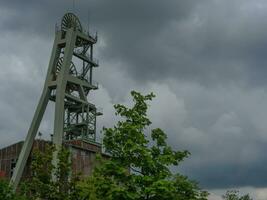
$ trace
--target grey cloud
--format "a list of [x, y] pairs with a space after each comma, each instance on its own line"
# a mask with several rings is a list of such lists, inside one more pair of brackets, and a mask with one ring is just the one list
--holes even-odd
[[[246, 186], [265, 187], [265, 164], [267, 160], [264, 152], [266, 151], [266, 97], [266, 92], [262, 89], [257, 90], [248, 88], [230, 87], [225, 86], [220, 88], [207, 89], [197, 85], [187, 84], [180, 83], [175, 92], [179, 101], [185, 102], [184, 107], [186, 113], [181, 109], [177, 109], [175, 116], [178, 121], [170, 125], [164, 126], [165, 121], [169, 121], [167, 116], [158, 116], [159, 125], [165, 129], [169, 136], [169, 142], [175, 147], [182, 149], [188, 149], [193, 155], [181, 165], [180, 170], [196, 180], [200, 180], [200, 184], [204, 187], [211, 188], [236, 187]], [[185, 116], [183, 120], [179, 122], [179, 115]]]
[[[106, 47], [100, 49], [100, 59], [109, 62], [119, 60], [123, 63], [130, 76], [141, 82], [162, 80], [168, 77], [196, 81], [208, 86], [212, 83], [222, 84], [226, 81], [256, 84], [264, 83], [264, 77], [258, 71], [264, 71], [266, 46], [265, 38], [266, 32], [265, 12], [260, 6], [256, 6], [248, 1], [203, 1], [199, 2], [193, 1], [176, 1], [172, 0], [164, 1], [125, 1], [117, 0], [112, 2], [102, 1], [77, 2], [76, 9], [85, 25], [89, 15], [89, 20], [93, 31], [98, 30], [102, 38], [106, 43]], [[39, 34], [43, 37], [52, 37], [55, 20], [60, 24], [60, 19], [64, 12], [71, 9], [72, 2], [63, 3], [62, 1], [36, 3], [35, 1], [26, 1], [22, 8], [17, 2], [2, 2], [3, 8], [10, 9], [11, 17], [4, 19], [2, 25], [6, 31], [16, 31]], [[258, 66], [260, 70], [253, 70]], [[266, 4], [261, 1], [262, 6]]]

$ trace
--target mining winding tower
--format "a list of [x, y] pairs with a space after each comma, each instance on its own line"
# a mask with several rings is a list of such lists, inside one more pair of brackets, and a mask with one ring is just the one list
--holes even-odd
[[[61, 26], [56, 28], [55, 38], [46, 77], [43, 90], [33, 118], [26, 138], [19, 155], [11, 180], [16, 188], [21, 177], [32, 148], [36, 134], [49, 101], [55, 102], [55, 112], [53, 137], [52, 141], [56, 148], [60, 148], [63, 143], [72, 143], [72, 141], [96, 142], [96, 117], [102, 114], [95, 105], [89, 102], [87, 98], [91, 91], [98, 89], [98, 84], [93, 81], [93, 68], [98, 67], [98, 63], [93, 56], [93, 47], [97, 40], [97, 35], [93, 36], [89, 34], [89, 32], [84, 30], [78, 18], [72, 13], [67, 13], [62, 17]], [[53, 161], [56, 165], [56, 156]]]

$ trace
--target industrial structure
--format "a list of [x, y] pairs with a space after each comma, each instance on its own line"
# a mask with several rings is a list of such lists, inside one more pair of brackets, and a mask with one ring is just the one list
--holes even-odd
[[[92, 171], [97, 164], [96, 159], [96, 155], [102, 153], [101, 144], [98, 143], [88, 142], [81, 140], [73, 140], [71, 141], [67, 141], [63, 144], [71, 151], [70, 157], [72, 174], [78, 174], [82, 176], [86, 176], [90, 175]], [[0, 177], [5, 179], [10, 180], [14, 172], [15, 167], [20, 153], [23, 145], [23, 141], [21, 141], [16, 143], [0, 149]], [[21, 179], [24, 180], [31, 177], [32, 175], [31, 167], [31, 163], [34, 158], [33, 151], [37, 150], [41, 152], [46, 152], [46, 149], [51, 145], [51, 141], [42, 140], [38, 139], [33, 142], [32, 150], [28, 158], [25, 166], [23, 171]]]
[[[11, 181], [15, 188], [16, 188], [22, 176], [33, 146], [36, 134], [49, 101], [55, 102], [54, 128], [52, 142], [58, 150], [64, 144], [68, 144], [76, 149], [80, 149], [86, 146], [86, 151], [90, 151], [90, 145], [95, 147], [97, 151], [101, 151], [101, 145], [96, 143], [96, 117], [102, 114], [95, 106], [86, 99], [91, 91], [98, 89], [98, 84], [93, 81], [93, 68], [98, 67], [98, 63], [93, 56], [93, 47], [97, 40], [97, 35], [93, 36], [89, 34], [89, 32], [84, 30], [78, 18], [72, 13], [66, 13], [61, 20], [61, 26], [56, 28], [55, 38], [43, 90], [26, 138], [23, 144], [20, 144], [20, 152], [17, 161], [14, 156], [14, 171], [12, 168], [12, 174]], [[55, 166], [57, 163], [56, 153], [53, 160]], [[0, 151], [2, 156], [4, 151]]]

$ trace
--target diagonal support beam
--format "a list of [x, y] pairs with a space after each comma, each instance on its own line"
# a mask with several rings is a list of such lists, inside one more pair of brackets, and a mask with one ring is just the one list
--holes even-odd
[[11, 176], [10, 184], [12, 184], [15, 190], [16, 190], [21, 178], [26, 164], [33, 145], [34, 139], [39, 128], [42, 119], [46, 108], [48, 103], [51, 92], [51, 90], [48, 86], [48, 82], [51, 81], [52, 77], [53, 68], [55, 65], [56, 61], [58, 58], [60, 53], [60, 49], [58, 47], [58, 42], [60, 38], [60, 33], [57, 33], [55, 39], [52, 52], [47, 74], [44, 88], [37, 107], [26, 138], [24, 143], [20, 154], [12, 177]]

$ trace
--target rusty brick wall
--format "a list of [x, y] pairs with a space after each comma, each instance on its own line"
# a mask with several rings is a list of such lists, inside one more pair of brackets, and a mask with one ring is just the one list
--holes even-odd
[[[90, 175], [93, 169], [97, 165], [96, 158], [96, 153], [101, 153], [102, 149], [100, 144], [94, 143], [90, 143], [79, 140], [73, 140], [66, 143], [67, 146], [71, 147], [71, 151], [72, 155], [71, 159], [72, 161], [72, 173], [77, 174], [79, 173], [84, 176]], [[0, 176], [4, 176], [5, 178], [10, 179], [12, 175], [12, 169], [16, 165], [14, 164], [17, 160], [23, 144], [23, 142], [18, 142], [18, 143], [11, 145], [0, 150]], [[35, 140], [33, 147], [33, 149], [37, 149], [44, 152], [47, 145], [51, 145], [51, 142], [43, 140]], [[23, 173], [23, 179], [30, 176], [31, 173], [30, 169], [30, 165], [32, 157], [32, 153], [31, 153]]]
[[72, 151], [72, 173], [76, 174], [80, 174], [83, 176], [87, 176], [91, 174], [93, 169], [96, 165], [96, 152], [92, 152], [83, 150], [81, 149], [73, 148]]
[[97, 153], [101, 153], [102, 149], [100, 144], [95, 143], [91, 143], [85, 142], [81, 140], [77, 140], [73, 141], [69, 141], [68, 144], [71, 145], [72, 163], [72, 173], [75, 174], [79, 174], [83, 176], [87, 176], [91, 174], [93, 169], [97, 165], [96, 156]]
[[[23, 142], [24, 141], [22, 141], [6, 147], [0, 150], [0, 171], [2, 175], [3, 176], [8, 179], [10, 179], [12, 175], [15, 164], [19, 156], [19, 154], [22, 148]], [[45, 151], [45, 148], [46, 144], [49, 144], [49, 142], [42, 140], [35, 140], [33, 145], [33, 149], [38, 149], [43, 152]], [[23, 178], [27, 177], [30, 175], [30, 171], [31, 153], [23, 173]]]
[[24, 142], [19, 142], [15, 144], [7, 147], [0, 150], [0, 170], [4, 176], [4, 177], [8, 179], [12, 176], [13, 170], [13, 169], [15, 166], [15, 164], [21, 150], [23, 143]]

